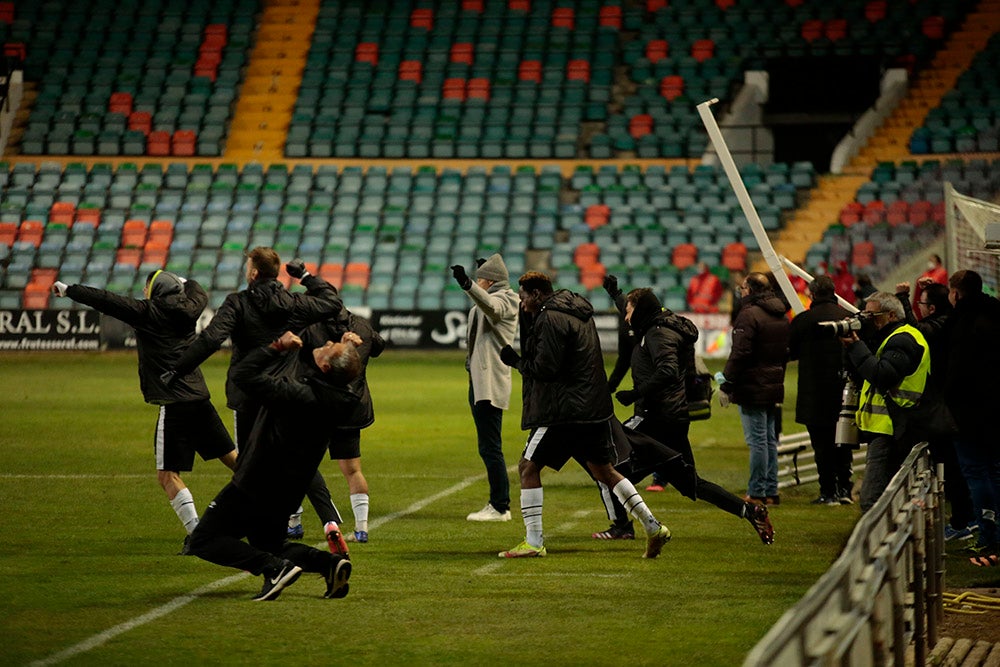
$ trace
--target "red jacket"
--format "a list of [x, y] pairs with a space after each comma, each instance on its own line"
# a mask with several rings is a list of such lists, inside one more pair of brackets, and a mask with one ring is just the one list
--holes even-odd
[[692, 311], [700, 313], [719, 312], [718, 303], [723, 293], [724, 288], [719, 278], [711, 272], [707, 271], [692, 277], [687, 293], [687, 302]]

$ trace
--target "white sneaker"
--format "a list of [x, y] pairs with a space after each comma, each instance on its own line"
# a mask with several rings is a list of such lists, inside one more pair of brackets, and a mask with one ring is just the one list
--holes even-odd
[[498, 511], [488, 502], [485, 507], [480, 511], [471, 513], [467, 516], [467, 520], [472, 521], [484, 522], [491, 521], [507, 521], [511, 520], [511, 514], [509, 510], [502, 513]]

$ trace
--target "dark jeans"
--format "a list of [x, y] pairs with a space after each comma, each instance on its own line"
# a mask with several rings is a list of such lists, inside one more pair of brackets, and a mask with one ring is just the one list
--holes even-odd
[[828, 423], [806, 425], [814, 452], [817, 469], [819, 477], [820, 495], [829, 498], [836, 498], [845, 491], [849, 494], [852, 488], [852, 448], [844, 446], [838, 447], [835, 442], [836, 436], [836, 421]]
[[967, 482], [960, 466], [954, 442], [950, 440], [940, 440], [936, 439], [928, 442], [931, 456], [935, 464], [943, 465], [945, 478], [944, 487], [945, 497], [951, 507], [950, 525], [957, 530], [961, 530], [977, 519]]
[[212, 563], [247, 571], [259, 576], [265, 569], [280, 567], [284, 559], [288, 559], [308, 572], [326, 573], [330, 568], [331, 554], [308, 546], [286, 541], [289, 510], [285, 507], [276, 507], [247, 495], [230, 482], [219, 493], [205, 511], [191, 537], [190, 553]]
[[860, 491], [860, 505], [863, 512], [871, 508], [883, 493], [905, 459], [913, 444], [904, 444], [895, 440], [891, 435], [876, 434], [868, 445], [866, 460], [866, 468]]
[[476, 428], [479, 454], [485, 464], [490, 491], [489, 502], [498, 512], [504, 513], [510, 509], [510, 496], [509, 481], [502, 446], [502, 425], [503, 411], [487, 401], [474, 402], [471, 381], [469, 387], [469, 399], [472, 415]]
[[993, 547], [1000, 543], [997, 526], [997, 512], [1000, 499], [1000, 457], [992, 443], [973, 442], [960, 436], [955, 441], [956, 453], [968, 486], [976, 519], [979, 523], [980, 528], [979, 545]]

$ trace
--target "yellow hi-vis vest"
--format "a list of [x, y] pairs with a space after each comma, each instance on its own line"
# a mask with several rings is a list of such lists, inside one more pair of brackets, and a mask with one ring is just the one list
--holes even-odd
[[[921, 360], [916, 370], [902, 380], [898, 386], [888, 392], [895, 403], [901, 407], [908, 408], [918, 403], [924, 391], [930, 369], [930, 356], [928, 344], [920, 331], [908, 324], [904, 324], [891, 333], [883, 342], [875, 354], [879, 356], [889, 340], [894, 336], [905, 333], [911, 335], [922, 348]], [[856, 414], [856, 423], [861, 430], [873, 433], [893, 435], [893, 426], [883, 395], [865, 379], [862, 387], [860, 404]]]

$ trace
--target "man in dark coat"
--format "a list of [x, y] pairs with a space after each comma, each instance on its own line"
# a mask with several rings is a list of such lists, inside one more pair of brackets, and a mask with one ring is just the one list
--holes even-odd
[[741, 286], [741, 307], [733, 326], [731, 352], [723, 372], [716, 375], [721, 391], [739, 406], [743, 430], [750, 452], [750, 473], [747, 494], [749, 498], [758, 502], [779, 503], [777, 471], [778, 405], [784, 400], [784, 379], [788, 353], [789, 323], [785, 316], [788, 307], [772, 290], [770, 279], [764, 273], [754, 272], [747, 275]]
[[356, 334], [348, 333], [338, 342], [328, 341], [321, 347], [303, 350], [301, 338], [288, 331], [269, 345], [249, 352], [230, 375], [238, 387], [262, 406], [232, 479], [213, 500], [191, 538], [191, 554], [213, 563], [264, 575], [263, 587], [254, 600], [273, 600], [304, 571], [323, 574], [327, 584], [325, 597], [338, 598], [347, 595], [351, 564], [346, 557], [287, 541], [287, 517], [297, 507], [326, 452], [331, 426], [354, 410], [359, 398], [346, 387], [361, 372], [356, 346], [360, 341]]
[[614, 413], [592, 306], [585, 298], [567, 290], [553, 291], [551, 280], [540, 272], [528, 272], [519, 279], [521, 309], [533, 317], [530, 327], [521, 331], [523, 358], [507, 345], [501, 351], [501, 361], [521, 372], [523, 401], [522, 428], [532, 430], [519, 464], [521, 487], [521, 508], [526, 530], [525, 542], [498, 555], [505, 558], [538, 557], [546, 555], [542, 532], [543, 493], [540, 472], [545, 465], [558, 471], [571, 457], [580, 462], [597, 481], [606, 485], [630, 513], [642, 522], [647, 535], [645, 558], [656, 558], [670, 537], [670, 531], [654, 517], [632, 483], [615, 470], [610, 421]]
[[[335, 428], [331, 429], [329, 449], [331, 459], [336, 459], [348, 486], [355, 523], [352, 542], [368, 542], [369, 487], [361, 469], [360, 439], [362, 430], [375, 422], [374, 409], [366, 372], [370, 358], [378, 357], [385, 349], [386, 343], [366, 319], [344, 308], [337, 316], [310, 326], [302, 333], [303, 345], [308, 348], [321, 347], [328, 340], [340, 340], [348, 330], [358, 335], [362, 341], [356, 346], [361, 364], [360, 374], [348, 387], [359, 396], [359, 402], [351, 414], [339, 420]], [[339, 533], [341, 518], [322, 474], [317, 470], [306, 494], [322, 522], [331, 551], [347, 553]]]
[[167, 271], [155, 271], [147, 277], [143, 299], [133, 299], [84, 285], [70, 285], [57, 281], [52, 289], [58, 296], [67, 296], [135, 328], [138, 357], [140, 388], [147, 403], [160, 406], [154, 441], [158, 480], [188, 535], [181, 553], [186, 554], [190, 534], [199, 522], [193, 496], [181, 477], [181, 472], [192, 470], [195, 452], [205, 460], [218, 458], [231, 469], [236, 466], [236, 448], [210, 399], [210, 394], [200, 370], [195, 368], [168, 384], [161, 379], [161, 374], [175, 363], [181, 352], [195, 337], [195, 325], [208, 300], [205, 290], [195, 281], [182, 279]]
[[973, 270], [959, 270], [949, 278], [949, 298], [955, 307], [948, 326], [949, 338], [949, 352], [945, 383], [945, 399], [958, 427], [958, 435], [955, 442], [959, 462], [968, 484], [976, 517], [980, 527], [978, 543], [972, 549], [972, 562], [977, 565], [1000, 565], [1000, 534], [997, 527], [997, 513], [1000, 509], [1000, 442], [996, 435], [996, 418], [997, 400], [996, 379], [1000, 374], [1000, 301], [984, 293], [982, 277]]
[[289, 275], [300, 280], [307, 289], [305, 294], [292, 294], [277, 280], [281, 261], [274, 249], [258, 246], [248, 253], [246, 269], [247, 289], [228, 295], [207, 326], [181, 355], [172, 370], [178, 375], [189, 373], [220, 348], [228, 337], [232, 343], [232, 354], [226, 382], [227, 406], [235, 412], [235, 429], [237, 446], [243, 448], [260, 406], [245, 395], [232, 378], [234, 368], [248, 352], [272, 341], [286, 330], [300, 331], [308, 325], [336, 315], [343, 305], [335, 289], [321, 278], [308, 274], [301, 259], [286, 264]]
[[818, 322], [837, 321], [851, 316], [850, 312], [837, 303], [833, 279], [824, 275], [816, 278], [808, 287], [812, 299], [809, 309], [795, 316], [790, 324], [789, 337], [789, 359], [799, 360], [798, 391], [796, 403], [796, 421], [806, 426], [814, 452], [821, 494], [812, 503], [823, 505], [852, 504], [852, 448], [835, 444], [837, 422], [841, 406], [845, 381], [843, 374], [843, 349], [839, 340], [833, 335], [817, 326]]

